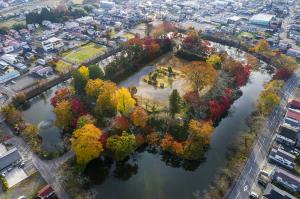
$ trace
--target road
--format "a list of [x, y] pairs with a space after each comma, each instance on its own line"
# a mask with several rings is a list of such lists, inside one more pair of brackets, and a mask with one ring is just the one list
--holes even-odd
[[267, 157], [268, 153], [274, 138], [275, 138], [276, 129], [282, 120], [284, 116], [288, 98], [292, 96], [300, 81], [299, 69], [286, 83], [281, 95], [282, 99], [281, 104], [273, 111], [268, 120], [262, 133], [259, 137], [255, 144], [252, 152], [248, 159], [246, 164], [244, 168], [239, 177], [230, 191], [225, 198], [230, 199], [243, 199], [248, 198], [252, 187], [256, 181], [259, 173], [262, 168], [264, 162]]
[[[19, 137], [14, 136], [8, 141], [18, 148], [24, 160], [25, 161], [26, 161], [30, 160], [38, 171], [39, 171], [41, 175], [44, 179], [54, 190], [58, 197], [62, 199], [66, 199], [70, 198], [68, 194], [60, 183], [59, 180], [59, 169], [61, 166], [63, 164], [68, 160], [73, 157], [74, 157], [74, 154], [70, 151], [66, 153], [62, 156], [58, 158], [51, 160], [44, 160], [40, 159], [37, 155], [32, 152], [31, 148], [27, 145], [23, 139]], [[10, 129], [4, 123], [0, 125], [3, 125], [5, 129]], [[12, 135], [14, 134], [9, 130]]]
[[289, 25], [292, 19], [292, 17], [294, 14], [294, 12], [292, 8], [291, 7], [291, 11], [290, 16], [285, 18], [282, 22], [282, 26], [283, 30], [280, 34], [281, 35], [279, 35], [282, 40], [286, 43], [291, 44], [292, 48], [298, 50], [300, 50], [300, 46], [296, 45], [296, 41], [293, 40], [288, 38], [287, 36], [288, 34], [287, 26]]

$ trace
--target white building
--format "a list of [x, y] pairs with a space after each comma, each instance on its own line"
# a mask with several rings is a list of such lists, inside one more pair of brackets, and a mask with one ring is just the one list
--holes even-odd
[[101, 1], [100, 3], [100, 7], [106, 9], [112, 9], [115, 5], [115, 3], [110, 1]]
[[45, 51], [56, 49], [59, 49], [64, 46], [63, 40], [56, 37], [53, 37], [49, 39], [42, 42], [42, 46]]
[[10, 53], [14, 51], [14, 47], [12, 46], [6, 46], [8, 47], [3, 47], [2, 49], [3, 53], [8, 54], [6, 53]]
[[264, 26], [270, 26], [271, 22], [275, 19], [275, 16], [273, 15], [268, 14], [264, 14], [260, 13], [261, 14], [253, 15], [250, 19], [250, 23], [257, 25]]
[[75, 20], [79, 23], [88, 24], [88, 23], [92, 23], [94, 21], [93, 17], [89, 16], [85, 16], [85, 17], [78, 18]]

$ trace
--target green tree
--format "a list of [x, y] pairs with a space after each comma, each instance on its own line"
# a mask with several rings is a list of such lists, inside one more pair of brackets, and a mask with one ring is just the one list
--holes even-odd
[[112, 136], [107, 139], [107, 143], [106, 146], [109, 151], [113, 153], [115, 158], [118, 160], [123, 160], [132, 153], [134, 152], [136, 145], [136, 141], [135, 136], [126, 132], [123, 132], [123, 134], [121, 136], [115, 135]]
[[91, 65], [89, 68], [89, 73], [90, 79], [102, 79], [104, 78], [104, 74], [103, 72], [98, 65]]
[[85, 93], [85, 88], [87, 83], [87, 79], [77, 70], [73, 73], [73, 84], [75, 92], [78, 95], [84, 95]]
[[169, 111], [173, 119], [175, 116], [175, 114], [180, 113], [181, 107], [181, 98], [176, 88], [175, 90], [173, 90], [169, 98]]

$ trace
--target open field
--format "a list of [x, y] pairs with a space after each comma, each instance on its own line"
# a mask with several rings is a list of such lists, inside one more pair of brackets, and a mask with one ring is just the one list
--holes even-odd
[[64, 59], [75, 64], [80, 64], [84, 63], [97, 56], [105, 53], [107, 49], [103, 46], [99, 46], [93, 43], [90, 43], [74, 50], [68, 51], [63, 53], [62, 56]]
[[10, 28], [15, 24], [25, 24], [25, 21], [23, 20], [18, 20], [13, 18], [8, 20], [2, 21], [0, 23], [0, 27], [5, 27]]
[[56, 63], [56, 66], [55, 70], [60, 73], [63, 73], [68, 72], [71, 67], [72, 67], [71, 64], [68, 63], [61, 60], [60, 60]]

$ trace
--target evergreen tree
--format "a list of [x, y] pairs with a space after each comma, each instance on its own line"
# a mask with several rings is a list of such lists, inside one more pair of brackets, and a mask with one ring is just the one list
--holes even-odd
[[169, 98], [169, 111], [172, 117], [174, 118], [175, 116], [175, 114], [180, 113], [181, 105], [181, 98], [176, 88], [175, 90], [173, 90]]

